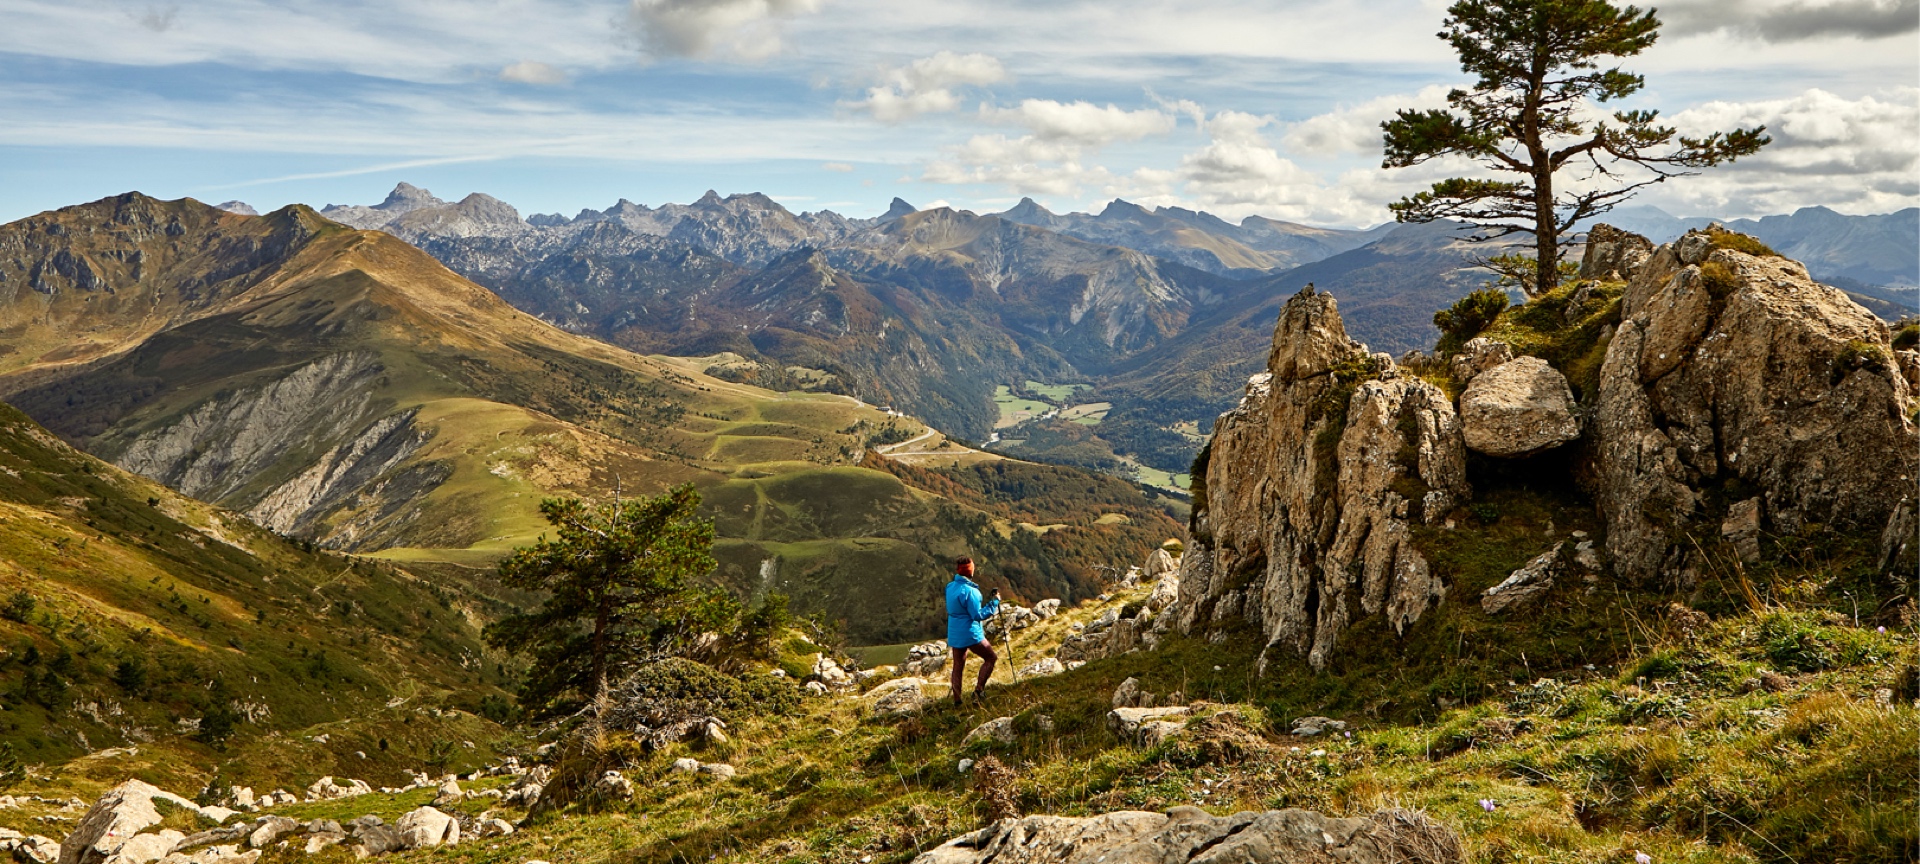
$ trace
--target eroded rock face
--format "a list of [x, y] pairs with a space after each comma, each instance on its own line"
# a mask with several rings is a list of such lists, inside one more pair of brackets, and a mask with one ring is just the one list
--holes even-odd
[[[1634, 270], [1622, 300], [1622, 321], [1606, 352], [1594, 407], [1591, 485], [1608, 523], [1607, 547], [1619, 575], [1642, 584], [1690, 585], [1698, 576], [1697, 550], [1686, 537], [1719, 535], [1722, 522], [1778, 534], [1793, 534], [1809, 526], [1880, 533], [1912, 494], [1920, 466], [1920, 431], [1914, 423], [1915, 387], [1896, 366], [1886, 325], [1837, 290], [1815, 283], [1798, 262], [1716, 248], [1712, 235], [1698, 230], [1660, 248]], [[1748, 497], [1708, 494], [1735, 487], [1759, 493], [1757, 506]]]
[[1533, 455], [1578, 439], [1581, 427], [1575, 415], [1572, 391], [1566, 378], [1541, 358], [1529, 356], [1507, 361], [1472, 377], [1460, 398], [1460, 414], [1466, 447], [1478, 452], [1499, 457], [1521, 457]]
[[1179, 596], [1169, 613], [1189, 632], [1197, 624], [1239, 616], [1258, 626], [1272, 648], [1301, 654], [1316, 668], [1324, 667], [1345, 627], [1360, 617], [1381, 613], [1401, 633], [1445, 595], [1445, 586], [1412, 543], [1412, 526], [1439, 519], [1469, 495], [1460, 421], [1445, 393], [1347, 338], [1333, 298], [1308, 289], [1288, 300], [1276, 328], [1268, 372], [1253, 376], [1241, 404], [1219, 418], [1196, 487], [1193, 543], [1182, 559]]
[[1421, 814], [1395, 810], [1382, 811], [1366, 818], [1331, 818], [1299, 809], [1240, 813], [1217, 818], [1195, 807], [1175, 807], [1164, 813], [1125, 811], [1087, 818], [1040, 816], [1004, 820], [981, 830], [954, 839], [913, 859], [915, 864], [1155, 864], [1391, 864], [1447, 864], [1466, 860], [1455, 833]]

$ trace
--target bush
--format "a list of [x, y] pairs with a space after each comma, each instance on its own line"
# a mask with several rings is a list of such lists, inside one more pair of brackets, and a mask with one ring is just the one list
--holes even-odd
[[787, 713], [799, 705], [799, 693], [790, 680], [765, 676], [733, 677], [700, 663], [680, 658], [667, 658], [644, 666], [611, 690], [612, 704], [606, 719], [610, 727], [645, 735], [714, 717], [729, 722], [751, 714]]
[[1731, 250], [1759, 257], [1781, 257], [1778, 253], [1754, 237], [1731, 231], [1714, 224], [1707, 229], [1713, 248]]
[[1509, 299], [1504, 291], [1489, 287], [1473, 291], [1450, 306], [1434, 314], [1433, 323], [1443, 333], [1438, 345], [1439, 354], [1456, 353], [1464, 343], [1478, 335], [1494, 322], [1509, 305]]
[[37, 602], [34, 596], [24, 589], [20, 589], [9, 596], [3, 605], [0, 605], [0, 616], [12, 621], [25, 624], [36, 607]]

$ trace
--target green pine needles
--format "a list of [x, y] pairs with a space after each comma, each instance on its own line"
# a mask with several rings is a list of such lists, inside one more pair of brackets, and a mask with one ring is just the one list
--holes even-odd
[[1447, 109], [1398, 111], [1396, 119], [1384, 123], [1385, 168], [1409, 167], [1442, 157], [1462, 156], [1494, 172], [1495, 178], [1449, 178], [1389, 206], [1400, 222], [1460, 219], [1485, 229], [1491, 238], [1517, 233], [1534, 236], [1533, 279], [1518, 281], [1531, 297], [1550, 292], [1561, 282], [1560, 240], [1580, 223], [1608, 211], [1644, 187], [1753, 154], [1770, 141], [1761, 126], [1689, 138], [1658, 122], [1658, 111], [1640, 109], [1603, 113], [1598, 107], [1627, 98], [1644, 87], [1643, 76], [1599, 65], [1602, 59], [1637, 55], [1655, 43], [1660, 24], [1653, 11], [1599, 0], [1461, 0], [1450, 7], [1440, 37], [1455, 49], [1464, 71], [1477, 78], [1472, 88], [1450, 91]]
[[697, 516], [700, 494], [688, 483], [656, 497], [591, 506], [577, 499], [546, 499], [540, 509], [558, 534], [517, 550], [499, 566], [502, 580], [513, 587], [547, 592], [548, 597], [538, 610], [505, 618], [485, 629], [490, 645], [526, 655], [533, 661], [521, 692], [522, 706], [533, 716], [553, 716], [592, 701], [608, 690], [608, 682], [629, 674], [647, 662], [694, 652], [709, 634], [723, 633], [740, 611], [733, 597], [700, 581], [717, 566], [711, 553], [714, 531], [711, 521]]

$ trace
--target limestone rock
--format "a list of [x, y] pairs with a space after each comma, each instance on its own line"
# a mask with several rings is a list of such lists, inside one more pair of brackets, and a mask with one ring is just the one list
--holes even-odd
[[516, 830], [512, 824], [502, 819], [494, 818], [481, 820], [475, 835], [480, 838], [502, 837], [512, 835]]
[[1185, 724], [1170, 721], [1156, 720], [1142, 724], [1139, 734], [1142, 741], [1147, 747], [1157, 747], [1185, 732]]
[[1483, 592], [1481, 604], [1487, 614], [1498, 614], [1512, 608], [1530, 603], [1550, 591], [1554, 585], [1554, 577], [1561, 569], [1561, 546], [1556, 547], [1536, 556], [1501, 582]]
[[419, 808], [402, 816], [394, 825], [406, 849], [458, 844], [461, 835], [458, 821], [443, 812], [429, 806]]
[[1142, 567], [1143, 575], [1143, 580], [1156, 580], [1175, 571], [1177, 567], [1177, 561], [1168, 550], [1161, 548], [1155, 548], [1148, 556]]
[[439, 785], [437, 794], [432, 803], [436, 807], [447, 807], [465, 800], [466, 795], [454, 778], [449, 777]]
[[107, 859], [108, 864], [149, 864], [166, 856], [178, 842], [186, 836], [180, 832], [171, 830], [165, 830], [154, 833], [140, 834], [128, 839], [115, 854]]
[[831, 657], [822, 654], [817, 657], [812, 670], [812, 675], [829, 688], [838, 688], [851, 686], [854, 682], [851, 675], [847, 672]]
[[1737, 502], [1729, 507], [1726, 518], [1721, 522], [1720, 531], [1723, 538], [1731, 543], [1741, 561], [1748, 564], [1758, 563], [1760, 556], [1759, 540], [1761, 528], [1761, 499], [1757, 497]]
[[1008, 745], [1015, 743], [1013, 724], [1013, 717], [999, 717], [988, 721], [971, 730], [962, 740], [963, 747], [979, 741]]
[[1513, 359], [1473, 377], [1460, 397], [1460, 417], [1467, 448], [1500, 458], [1530, 456], [1577, 439], [1581, 430], [1573, 412], [1573, 396], [1566, 378], [1542, 359], [1530, 356]]
[[608, 770], [595, 782], [594, 792], [606, 797], [621, 800], [626, 800], [632, 797], [634, 790], [632, 782], [617, 770]]
[[144, 782], [130, 779], [111, 789], [95, 802], [60, 846], [59, 864], [100, 864], [120, 849], [132, 837], [162, 820], [153, 803], [153, 799], [160, 790]]
[[1033, 663], [1019, 670], [1019, 677], [1025, 678], [1043, 677], [1063, 673], [1066, 669], [1064, 663], [1056, 657], [1047, 657]]
[[919, 677], [907, 677], [885, 682], [866, 694], [870, 711], [878, 717], [902, 717], [922, 711], [929, 702], [922, 688], [928, 683]]
[[1449, 370], [1455, 381], [1468, 382], [1480, 373], [1513, 360], [1512, 348], [1507, 343], [1485, 337], [1475, 337], [1465, 343], [1459, 352], [1455, 353], [1449, 362]]
[[332, 800], [357, 796], [372, 793], [371, 787], [363, 781], [354, 779], [338, 782], [331, 776], [326, 776], [317, 781], [308, 788], [307, 797], [308, 801], [323, 800]]
[[1711, 511], [1707, 487], [1736, 481], [1758, 495], [1759, 530], [1789, 535], [1815, 523], [1829, 530], [1884, 531], [1920, 479], [1920, 429], [1914, 422], [1915, 388], [1893, 364], [1888, 326], [1837, 290], [1814, 282], [1798, 262], [1717, 248], [1710, 232], [1694, 231], [1657, 250], [1635, 270], [1622, 296], [1622, 321], [1606, 350], [1594, 405], [1587, 482], [1607, 520], [1606, 547], [1615, 573], [1636, 584], [1688, 585], [1697, 580], [1701, 562], [1687, 536], [1708, 536], [1733, 513]]
[[14, 844], [13, 857], [24, 864], [51, 864], [62, 859], [62, 844], [55, 842], [50, 838], [40, 835], [30, 835]]
[[1171, 718], [1184, 718], [1190, 714], [1190, 709], [1186, 706], [1168, 706], [1157, 708], [1116, 708], [1109, 712], [1107, 722], [1109, 729], [1117, 736], [1124, 739], [1131, 739], [1139, 735], [1144, 724], [1154, 721], [1162, 721]]
[[1653, 253], [1653, 245], [1647, 238], [1604, 224], [1596, 224], [1589, 230], [1579, 272], [1579, 279], [1617, 281], [1628, 279]]
[[269, 846], [288, 833], [297, 829], [300, 825], [295, 820], [282, 816], [273, 815], [263, 817], [255, 823], [255, 827], [248, 836], [248, 844], [251, 848], [260, 849]]
[[911, 676], [931, 677], [944, 670], [950, 662], [950, 651], [944, 642], [936, 641], [918, 644], [909, 649], [908, 658], [900, 667], [902, 673]]
[[737, 772], [733, 765], [722, 763], [705, 763], [700, 766], [699, 772], [718, 779], [732, 779]]
[[1037, 816], [1003, 820], [981, 830], [955, 838], [915, 858], [914, 864], [1139, 864], [1455, 864], [1466, 861], [1460, 840], [1451, 830], [1416, 812], [1385, 810], [1366, 818], [1333, 818], [1298, 809], [1240, 813], [1216, 818], [1195, 807], [1175, 807], [1164, 813], [1125, 811], [1084, 818]]
[[1061, 600], [1057, 598], [1043, 599], [1034, 605], [1034, 613], [1043, 619], [1047, 619], [1058, 613], [1061, 605]]
[[1303, 655], [1314, 668], [1324, 668], [1350, 620], [1379, 612], [1400, 633], [1444, 596], [1445, 586], [1412, 542], [1412, 526], [1437, 521], [1467, 497], [1464, 439], [1451, 401], [1442, 390], [1391, 365], [1347, 339], [1332, 297], [1306, 290], [1289, 299], [1276, 327], [1268, 372], [1253, 376], [1239, 405], [1219, 418], [1195, 480], [1191, 540], [1179, 573], [1178, 599], [1170, 611], [1182, 630], [1228, 618], [1242, 618], [1262, 631], [1269, 651], [1283, 650]]
[[1152, 707], [1155, 697], [1141, 688], [1137, 679], [1133, 677], [1128, 677], [1116, 689], [1111, 698], [1111, 707], [1115, 708], [1130, 707]]
[[1346, 722], [1321, 716], [1310, 716], [1301, 718], [1295, 720], [1291, 732], [1294, 736], [1305, 737], [1312, 737], [1327, 733], [1343, 732], [1348, 728]]
[[673, 773], [690, 773], [697, 772], [702, 764], [698, 760], [690, 758], [679, 758], [674, 760], [670, 769]]

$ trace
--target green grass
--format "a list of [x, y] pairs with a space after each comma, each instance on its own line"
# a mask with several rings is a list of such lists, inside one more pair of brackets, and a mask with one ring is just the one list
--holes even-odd
[[999, 418], [994, 425], [996, 429], [1008, 428], [1037, 417], [1054, 407], [1047, 403], [1015, 396], [1008, 385], [1001, 385], [995, 388], [994, 401], [999, 409]]
[[1024, 389], [1056, 405], [1067, 405], [1072, 401], [1079, 391], [1091, 389], [1091, 385], [1085, 384], [1048, 384], [1028, 379], [1024, 384]]

